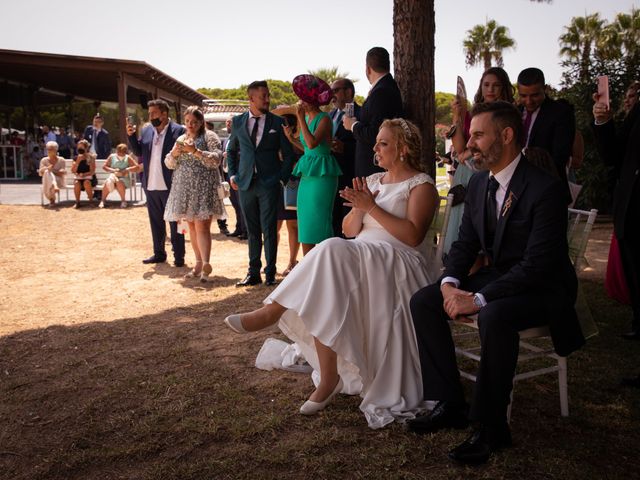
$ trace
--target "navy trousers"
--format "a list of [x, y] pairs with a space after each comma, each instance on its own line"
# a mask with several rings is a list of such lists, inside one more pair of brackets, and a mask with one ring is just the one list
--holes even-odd
[[[146, 190], [147, 206], [153, 242], [153, 247], [154, 255], [159, 258], [166, 259], [167, 256], [165, 248], [166, 232], [166, 223], [163, 217], [169, 194], [168, 190], [161, 191], [159, 190], [150, 191]], [[184, 235], [178, 233], [177, 228], [177, 222], [169, 222], [172, 247], [175, 262], [184, 262], [185, 250], [185, 242]]]

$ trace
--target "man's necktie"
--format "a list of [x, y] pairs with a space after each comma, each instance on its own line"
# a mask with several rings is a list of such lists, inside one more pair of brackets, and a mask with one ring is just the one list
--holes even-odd
[[491, 251], [492, 249], [497, 223], [496, 193], [500, 185], [494, 176], [490, 176], [488, 182], [485, 213], [486, 224], [486, 245], [488, 250]]
[[529, 137], [529, 130], [531, 126], [532, 118], [532, 113], [527, 110], [525, 116], [523, 127], [524, 127], [524, 145], [528, 147]]
[[257, 147], [257, 137], [260, 117], [253, 117], [254, 119], [254, 124], [251, 132], [250, 137], [254, 146]]

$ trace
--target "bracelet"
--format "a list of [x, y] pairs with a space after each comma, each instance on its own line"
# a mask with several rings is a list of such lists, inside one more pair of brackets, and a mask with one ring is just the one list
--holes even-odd
[[365, 213], [370, 214], [371, 210], [372, 211], [377, 207], [377, 203], [374, 202], [374, 205]]

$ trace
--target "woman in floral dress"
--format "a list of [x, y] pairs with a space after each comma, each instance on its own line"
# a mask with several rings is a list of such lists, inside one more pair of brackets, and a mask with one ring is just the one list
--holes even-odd
[[190, 241], [194, 251], [196, 262], [192, 270], [185, 278], [199, 277], [202, 282], [206, 282], [212, 271], [210, 263], [211, 240], [210, 227], [212, 220], [226, 218], [223, 201], [218, 194], [218, 187], [222, 186], [218, 167], [222, 159], [221, 143], [219, 137], [212, 131], [205, 129], [204, 115], [196, 106], [190, 106], [184, 114], [186, 132], [177, 139], [173, 149], [165, 158], [166, 167], [174, 170], [172, 185], [164, 215], [165, 221], [187, 221], [189, 228]]

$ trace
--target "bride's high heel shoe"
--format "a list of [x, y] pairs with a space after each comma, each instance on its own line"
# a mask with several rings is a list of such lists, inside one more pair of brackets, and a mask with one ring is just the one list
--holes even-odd
[[208, 278], [212, 271], [212, 267], [209, 263], [205, 263], [202, 268], [202, 271], [200, 277], [200, 281], [205, 284], [208, 280]]
[[197, 268], [198, 264], [202, 264], [202, 261], [196, 261], [194, 267], [191, 271], [184, 275], [185, 280], [186, 279], [190, 279], [195, 278], [201, 275], [202, 269], [202, 267], [199, 271]]
[[233, 314], [225, 317], [224, 323], [235, 332], [240, 334], [249, 333], [243, 326], [241, 320], [241, 314]]
[[341, 391], [343, 387], [343, 383], [340, 377], [336, 386], [332, 392], [324, 401], [320, 402], [316, 402], [308, 400], [302, 405], [300, 409], [300, 413], [304, 415], [312, 415], [317, 413], [325, 408], [329, 403], [334, 396]]

